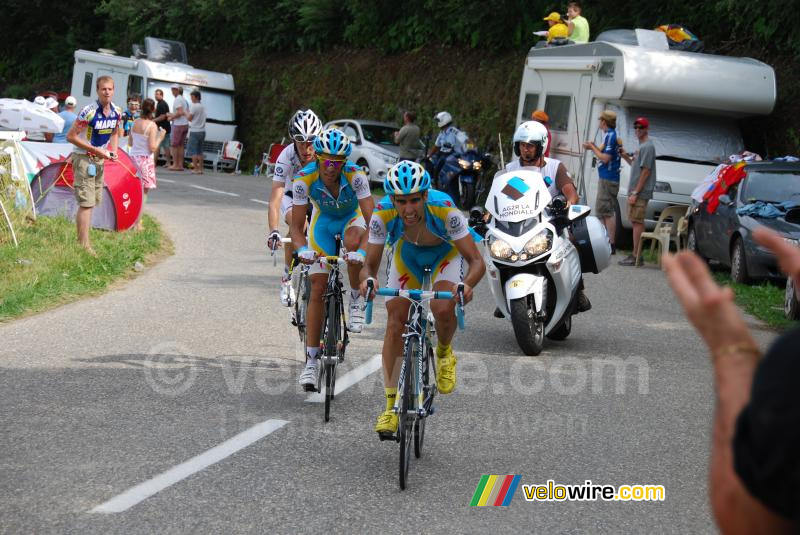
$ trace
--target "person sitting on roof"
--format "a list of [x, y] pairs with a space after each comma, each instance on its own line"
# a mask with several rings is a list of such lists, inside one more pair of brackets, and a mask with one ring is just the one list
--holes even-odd
[[542, 20], [548, 21], [549, 28], [547, 32], [547, 41], [548, 45], [551, 44], [554, 39], [564, 39], [568, 38], [569, 32], [567, 25], [563, 21], [560, 14], [557, 12], [552, 12]]

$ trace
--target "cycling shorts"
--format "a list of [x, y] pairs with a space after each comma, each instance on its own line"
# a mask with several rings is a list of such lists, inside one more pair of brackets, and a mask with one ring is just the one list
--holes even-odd
[[[343, 241], [346, 231], [352, 228], [366, 229], [366, 223], [360, 209], [341, 217], [334, 217], [330, 214], [322, 213], [314, 209], [308, 233], [308, 246], [321, 256], [330, 256], [336, 254], [335, 245], [335, 235], [340, 234]], [[329, 267], [327, 263], [318, 261], [311, 265], [309, 274], [322, 273], [327, 273]], [[345, 254], [340, 250], [340, 257]]]
[[293, 201], [292, 197], [284, 194], [281, 198], [280, 211], [281, 220], [286, 220], [287, 213], [291, 210], [293, 205]]
[[[405, 240], [401, 239], [392, 246], [388, 254], [386, 287], [401, 289], [421, 289], [424, 276], [425, 267], [429, 265], [432, 269], [432, 284], [441, 281], [448, 281], [454, 283], [462, 282], [465, 272], [465, 264], [464, 260], [453, 243], [446, 241], [436, 246], [417, 246]], [[386, 297], [387, 302], [393, 297]]]

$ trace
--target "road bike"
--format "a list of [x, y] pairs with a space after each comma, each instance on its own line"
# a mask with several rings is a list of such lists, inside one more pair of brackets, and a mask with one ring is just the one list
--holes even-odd
[[[336, 255], [319, 257], [317, 261], [327, 263], [330, 268], [323, 298], [322, 345], [320, 357], [322, 369], [318, 377], [317, 392], [323, 392], [322, 386], [324, 385], [324, 421], [328, 422], [330, 418], [330, 408], [335, 396], [335, 386], [337, 366], [344, 360], [346, 348], [349, 342], [348, 331], [345, 320], [342, 275], [341, 266], [346, 263], [340, 256], [342, 249], [342, 240], [340, 234], [335, 234], [336, 249]], [[306, 275], [306, 286], [309, 286]]]
[[[422, 455], [426, 419], [435, 412], [434, 404], [437, 388], [433, 338], [435, 331], [434, 318], [428, 307], [428, 302], [433, 299], [453, 299], [453, 293], [446, 291], [430, 291], [431, 266], [425, 266], [422, 290], [405, 290], [389, 288], [380, 288], [374, 291], [375, 295], [401, 297], [410, 301], [411, 305], [403, 336], [404, 342], [403, 357], [393, 410], [399, 418], [397, 435], [379, 434], [380, 441], [395, 440], [400, 443], [399, 462], [399, 478], [400, 488], [404, 490], [407, 486], [413, 439], [414, 456], [419, 459]], [[463, 295], [463, 286], [459, 285], [460, 304], [456, 306], [456, 316], [459, 329], [464, 330]], [[366, 307], [365, 322], [370, 325], [372, 319], [372, 309], [373, 301], [369, 300]], [[368, 280], [369, 296], [373, 293], [374, 279]]]

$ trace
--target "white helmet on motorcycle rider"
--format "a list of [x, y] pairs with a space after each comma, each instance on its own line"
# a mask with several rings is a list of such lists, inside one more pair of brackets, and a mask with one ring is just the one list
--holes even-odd
[[443, 111], [436, 114], [435, 118], [439, 127], [442, 128], [446, 126], [451, 123], [452, 123], [453, 119], [450, 113], [446, 111]]
[[536, 121], [526, 121], [518, 126], [513, 136], [513, 148], [515, 156], [520, 156], [519, 143], [523, 142], [536, 145], [538, 146], [537, 158], [543, 156], [546, 152], [548, 148], [548, 141], [547, 128], [542, 124]]

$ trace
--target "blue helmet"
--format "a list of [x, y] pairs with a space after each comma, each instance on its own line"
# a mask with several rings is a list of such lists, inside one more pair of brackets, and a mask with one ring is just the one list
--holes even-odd
[[313, 145], [314, 149], [317, 154], [328, 154], [334, 156], [349, 156], [352, 150], [352, 146], [350, 140], [344, 133], [339, 130], [334, 128], [330, 128], [325, 130], [315, 138]]
[[418, 163], [411, 161], [401, 161], [390, 168], [384, 181], [384, 189], [387, 194], [392, 195], [406, 195], [428, 190], [431, 186], [431, 179], [429, 173]]

